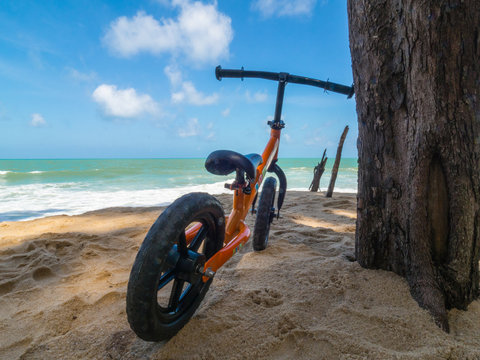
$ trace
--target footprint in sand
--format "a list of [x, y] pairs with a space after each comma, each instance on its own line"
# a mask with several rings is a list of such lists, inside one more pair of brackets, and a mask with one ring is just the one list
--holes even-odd
[[41, 281], [49, 279], [55, 276], [55, 275], [49, 267], [41, 267], [37, 269], [36, 269], [32, 274], [33, 279], [37, 281]]
[[4, 295], [12, 291], [15, 286], [15, 283], [12, 281], [8, 281], [0, 284], [0, 296]]
[[248, 293], [248, 297], [256, 304], [268, 308], [274, 307], [283, 304], [282, 294], [275, 290], [266, 288], [261, 290], [255, 290]]
[[299, 327], [295, 320], [294, 321], [294, 317], [289, 314], [283, 314], [277, 324], [277, 326], [274, 331], [274, 335], [278, 338], [283, 338]]
[[130, 330], [125, 330], [121, 331], [118, 331], [112, 334], [108, 340], [106, 345], [105, 350], [109, 358], [114, 359], [122, 358], [125, 354], [132, 342], [136, 341], [134, 333]]

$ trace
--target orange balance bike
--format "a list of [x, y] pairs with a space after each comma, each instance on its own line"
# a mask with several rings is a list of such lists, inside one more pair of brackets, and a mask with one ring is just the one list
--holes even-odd
[[[141, 338], [148, 341], [158, 341], [168, 339], [177, 333], [190, 319], [206, 294], [218, 269], [247, 243], [251, 233], [244, 220], [251, 208], [256, 217], [253, 235], [253, 250], [258, 251], [265, 249], [268, 241], [270, 225], [274, 218], [278, 218], [286, 192], [286, 176], [277, 163], [281, 130], [285, 126], [281, 116], [285, 87], [287, 83], [306, 84], [350, 96], [354, 93], [353, 87], [283, 73], [222, 69], [219, 65], [214, 73], [219, 81], [224, 77], [239, 78], [259, 78], [278, 81], [278, 86], [274, 119], [268, 122], [271, 128], [270, 137], [262, 154], [243, 155], [234, 151], [224, 150], [213, 151], [205, 161], [205, 168], [213, 174], [222, 175], [236, 174], [233, 183], [224, 185], [233, 192], [233, 209], [226, 218], [220, 202], [207, 193], [192, 193], [182, 196], [165, 209], [152, 226], [146, 236], [135, 259], [128, 283], [126, 311], [131, 328]], [[276, 209], [274, 205], [277, 182], [274, 177], [265, 177], [268, 172], [275, 173], [280, 181]], [[263, 183], [256, 211], [255, 207], [259, 186]]]

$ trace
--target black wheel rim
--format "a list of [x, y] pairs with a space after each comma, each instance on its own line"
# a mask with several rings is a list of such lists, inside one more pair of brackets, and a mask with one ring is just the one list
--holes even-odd
[[[165, 261], [164, 270], [159, 279], [157, 289], [157, 303], [158, 313], [167, 323], [175, 320], [188, 310], [195, 301], [198, 295], [206, 284], [202, 280], [200, 276], [197, 280], [191, 283], [179, 277], [179, 272], [176, 265], [169, 263], [168, 257]], [[214, 231], [214, 226], [209, 219], [199, 219], [191, 222], [191, 224], [196, 222], [202, 224], [197, 233], [188, 246], [186, 243], [185, 231], [180, 231], [178, 237], [172, 247], [170, 253], [180, 257], [178, 259], [187, 258], [189, 250], [190, 251], [210, 257], [208, 246], [208, 241], [212, 231]], [[176, 261], [177, 265], [180, 262]]]

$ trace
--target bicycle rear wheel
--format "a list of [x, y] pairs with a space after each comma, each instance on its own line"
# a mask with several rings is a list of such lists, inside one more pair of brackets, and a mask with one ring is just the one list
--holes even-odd
[[[168, 339], [177, 333], [190, 319], [204, 297], [213, 279], [203, 283], [201, 274], [205, 261], [215, 254], [223, 245], [225, 226], [224, 212], [220, 204], [213, 196], [203, 193], [192, 193], [179, 198], [162, 213], [149, 230], [140, 248], [132, 268], [128, 285], [126, 311], [131, 328], [139, 337], [147, 341], [158, 341]], [[200, 229], [188, 244], [185, 233], [186, 229], [196, 225]]]

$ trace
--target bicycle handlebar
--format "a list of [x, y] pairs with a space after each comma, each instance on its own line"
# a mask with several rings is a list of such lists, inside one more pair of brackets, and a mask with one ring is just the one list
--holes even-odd
[[354, 95], [354, 86], [348, 86], [326, 81], [294, 75], [282, 72], [278, 73], [263, 71], [246, 71], [242, 69], [238, 70], [232, 69], [222, 69], [220, 65], [215, 68], [215, 77], [220, 81], [223, 77], [232, 78], [255, 78], [259, 78], [277, 81], [283, 81], [286, 83], [290, 83], [303, 84], [322, 88], [326, 90], [346, 95], [350, 98]]

